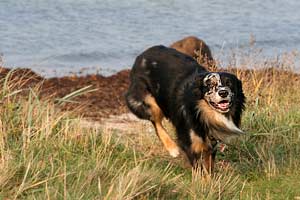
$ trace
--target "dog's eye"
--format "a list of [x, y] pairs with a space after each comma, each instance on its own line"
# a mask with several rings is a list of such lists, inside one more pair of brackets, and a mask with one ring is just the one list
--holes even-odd
[[211, 80], [207, 79], [209, 80], [205, 81], [205, 85], [209, 87], [211, 86]]
[[225, 81], [225, 84], [226, 86], [231, 87], [232, 85], [231, 81], [228, 79]]
[[210, 80], [207, 80], [205, 83], [205, 84], [208, 88], [212, 88], [217, 86], [217, 83]]

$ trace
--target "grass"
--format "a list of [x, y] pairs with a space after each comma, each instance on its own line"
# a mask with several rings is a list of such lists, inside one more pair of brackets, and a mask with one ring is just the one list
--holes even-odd
[[[254, 53], [238, 57], [233, 55], [230, 70], [242, 79], [244, 88], [247, 98], [247, 109], [243, 116], [242, 128], [248, 135], [235, 141], [224, 152], [217, 155], [218, 161], [216, 173], [210, 178], [205, 176], [184, 166], [180, 161], [164, 156], [164, 151], [156, 138], [157, 145], [153, 146], [152, 138], [146, 134], [139, 134], [139, 140], [122, 138], [112, 130], [83, 126], [79, 117], [75, 117], [69, 113], [60, 111], [56, 100], [40, 100], [37, 88], [28, 89], [25, 96], [19, 88], [20, 83], [9, 80], [10, 74], [2, 80], [0, 116], [0, 199], [137, 199], [300, 199], [300, 183], [298, 178], [300, 174], [300, 93], [299, 89], [300, 81], [299, 76], [292, 73], [290, 67], [293, 62], [293, 55], [279, 58], [275, 61], [265, 60], [259, 64]], [[259, 65], [260, 69], [251, 70], [242, 69], [252, 64]], [[158, 148], [155, 155], [147, 154], [148, 148]], [[134, 144], [137, 140], [139, 144], [137, 149]], [[141, 133], [146, 130], [136, 130]], [[76, 92], [70, 96], [76, 96]], [[67, 97], [62, 101], [68, 101]]]

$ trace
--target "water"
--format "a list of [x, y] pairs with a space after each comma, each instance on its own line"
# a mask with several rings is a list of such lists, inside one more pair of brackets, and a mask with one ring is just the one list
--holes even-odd
[[208, 1], [188, 0], [130, 0], [124, 1], [114, 0], [0, 0], [0, 52], [3, 58], [5, 67], [29, 67], [46, 76], [66, 75], [70, 72], [78, 72], [84, 67], [88, 73], [100, 72], [106, 74], [130, 67], [138, 54], [148, 47], [158, 44], [170, 45], [171, 43], [189, 35], [194, 35], [203, 39], [209, 44], [214, 54], [221, 51], [248, 44], [250, 35], [254, 35], [256, 40], [256, 47], [263, 48], [266, 55], [272, 55], [288, 51], [300, 49], [300, 1], [294, 0], [285, 1], [235, 0], [212, 0]]

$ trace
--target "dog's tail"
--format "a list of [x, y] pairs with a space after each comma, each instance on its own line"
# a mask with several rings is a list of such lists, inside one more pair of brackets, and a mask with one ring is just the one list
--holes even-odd
[[146, 119], [149, 120], [151, 116], [150, 114], [149, 107], [144, 101], [146, 95], [149, 93], [143, 85], [139, 84], [139, 85], [135, 83], [131, 83], [130, 87], [129, 87], [128, 91], [125, 95], [126, 102], [127, 106], [131, 112], [135, 114], [138, 117], [142, 119]]

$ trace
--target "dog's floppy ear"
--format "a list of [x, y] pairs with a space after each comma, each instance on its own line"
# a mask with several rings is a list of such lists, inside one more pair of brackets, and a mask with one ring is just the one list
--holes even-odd
[[201, 71], [201, 69], [197, 69], [196, 73], [195, 74], [195, 82], [196, 82], [202, 86], [203, 86], [204, 81], [203, 83], [203, 81], [205, 77], [209, 74], [211, 73], [206, 71]]
[[198, 96], [198, 97], [203, 95], [206, 91], [203, 90], [205, 90], [204, 83], [204, 79], [208, 73], [206, 72], [204, 73], [197, 73], [194, 78], [193, 85], [193, 91], [194, 95]]
[[241, 122], [241, 117], [242, 113], [245, 108], [245, 102], [246, 98], [243, 92], [242, 86], [242, 82], [236, 77], [236, 96], [235, 101], [236, 101], [234, 105], [234, 113], [232, 117], [235, 124], [239, 127]]
[[237, 94], [237, 99], [241, 105], [241, 109], [244, 110], [245, 96], [243, 92], [242, 84], [241, 80], [239, 80], [236, 76], [237, 82], [237, 92], [236, 96]]
[[238, 94], [242, 96], [244, 99], [245, 97], [243, 91], [242, 83], [241, 80], [237, 79], [238, 85], [237, 83], [238, 89], [237, 87], [238, 91]]
[[242, 81], [238, 79], [238, 90], [239, 98], [238, 96], [241, 105], [241, 109], [244, 110], [245, 108], [245, 106], [246, 98], [244, 94], [242, 85]]

